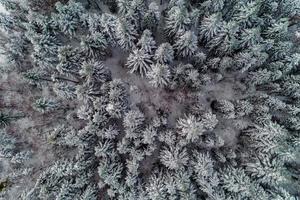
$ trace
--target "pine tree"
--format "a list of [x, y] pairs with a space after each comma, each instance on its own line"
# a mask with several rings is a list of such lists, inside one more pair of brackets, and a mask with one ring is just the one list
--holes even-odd
[[234, 10], [233, 20], [235, 21], [243, 27], [247, 27], [252, 26], [255, 24], [259, 24], [261, 21], [261, 20], [258, 16], [261, 6], [260, 2], [258, 2], [252, 1], [254, 2], [243, 2], [239, 4], [237, 4]]
[[152, 198], [154, 200], [158, 200], [165, 199], [166, 197], [166, 189], [164, 185], [164, 177], [161, 172], [159, 173], [156, 174], [158, 175], [153, 175], [149, 178], [148, 183], [146, 186], [146, 191], [148, 196]]
[[176, 35], [178, 31], [182, 30], [186, 31], [191, 23], [187, 8], [184, 6], [178, 7], [180, 6], [173, 6], [168, 12], [166, 20], [166, 30], [168, 31], [168, 35], [171, 36], [172, 36]]
[[106, 49], [108, 45], [106, 39], [103, 34], [99, 33], [94, 33], [96, 34], [90, 35], [82, 39], [81, 44], [82, 47], [84, 52], [86, 52], [86, 55], [93, 58], [100, 57], [102, 57], [106, 55]]
[[62, 32], [67, 34], [74, 35], [76, 30], [80, 27], [80, 16], [84, 13], [84, 9], [82, 5], [79, 3], [74, 2], [76, 1], [70, 0], [67, 5], [63, 5], [63, 4], [59, 2], [55, 5], [57, 13], [53, 14], [52, 17], [54, 24], [59, 27], [59, 28]]
[[33, 105], [34, 109], [40, 112], [44, 113], [52, 111], [56, 109], [57, 109], [58, 105], [58, 103], [50, 99], [42, 98], [38, 98], [40, 99], [37, 99]]
[[136, 49], [129, 55], [126, 65], [130, 70], [130, 73], [138, 72], [142, 77], [150, 70], [150, 65], [152, 64], [151, 55], [144, 51], [142, 50]]
[[148, 29], [152, 31], [154, 33], [156, 31], [160, 18], [160, 13], [158, 5], [154, 2], [151, 2], [148, 7], [148, 10], [143, 17], [142, 24], [143, 29]]
[[261, 43], [263, 39], [262, 38], [260, 33], [260, 29], [258, 28], [254, 28], [250, 29], [246, 29], [242, 31], [241, 37], [240, 44], [242, 48], [249, 47], [256, 45]]
[[197, 37], [192, 31], [188, 31], [184, 32], [180, 31], [178, 40], [176, 42], [173, 46], [179, 56], [184, 57], [190, 57], [194, 55], [198, 48], [197, 45], [198, 42]]
[[235, 105], [235, 109], [236, 113], [238, 116], [242, 116], [249, 115], [253, 110], [253, 106], [249, 101], [245, 100], [238, 100]]
[[237, 35], [238, 27], [235, 21], [230, 21], [230, 22], [223, 24], [223, 26], [219, 32], [219, 33], [208, 42], [209, 49], [212, 51], [212, 50], [216, 50], [217, 52], [217, 54], [224, 55], [231, 55], [237, 47], [238, 43], [237, 39]]
[[233, 195], [235, 195], [239, 198], [243, 198], [252, 197], [252, 190], [251, 192], [252, 184], [250, 178], [248, 177], [242, 169], [226, 168], [221, 174], [221, 178], [222, 184], [224, 189], [229, 192]]
[[15, 28], [15, 23], [16, 23], [14, 19], [10, 16], [2, 13], [0, 15], [0, 23], [1, 29], [2, 29], [8, 32], [13, 31]]
[[11, 158], [15, 153], [16, 149], [16, 140], [12, 137], [6, 133], [5, 134], [4, 130], [0, 130], [0, 139], [1, 137], [0, 144], [0, 151], [1, 157], [7, 158]]
[[206, 17], [202, 20], [200, 27], [200, 33], [199, 31], [200, 39], [204, 39], [205, 41], [209, 41], [214, 37], [222, 30], [223, 23], [220, 12]]
[[168, 43], [164, 43], [160, 45], [155, 52], [155, 56], [154, 57], [157, 62], [161, 64], [169, 64], [173, 62], [174, 58], [174, 51], [172, 46]]
[[14, 115], [2, 112], [0, 112], [0, 127], [5, 127], [9, 125], [9, 124], [15, 120], [19, 119], [20, 118], [24, 116], [20, 115]]
[[56, 82], [53, 86], [53, 90], [57, 96], [62, 97], [60, 98], [65, 98], [70, 100], [76, 98], [76, 87], [73, 85], [62, 82]]
[[24, 79], [30, 84], [36, 86], [40, 86], [43, 81], [47, 81], [51, 82], [52, 81], [51, 78], [47, 78], [43, 76], [43, 74], [38, 71], [40, 70], [32, 70], [28, 71], [24, 73], [23, 74]]
[[227, 100], [221, 100], [217, 101], [219, 100], [213, 102], [213, 108], [217, 110], [219, 112], [223, 114], [221, 115], [225, 118], [226, 118], [230, 119], [235, 117], [235, 109], [234, 104]]
[[125, 85], [121, 80], [115, 79], [109, 83], [109, 89], [108, 93], [109, 97], [109, 102], [106, 107], [106, 111], [113, 117], [120, 118], [124, 116], [124, 114], [128, 109], [128, 100], [126, 92], [126, 88]]
[[62, 74], [70, 75], [71, 74], [78, 74], [79, 70], [80, 70], [80, 66], [82, 62], [82, 58], [79, 49], [71, 47], [72, 46], [64, 46], [59, 48], [58, 53], [59, 63], [56, 67], [58, 71]]
[[125, 19], [119, 19], [116, 24], [116, 28], [115, 32], [116, 32], [117, 41], [120, 47], [126, 50], [130, 50], [131, 49], [135, 46], [135, 42], [137, 37], [137, 31], [135, 27], [130, 22]]
[[153, 52], [156, 48], [156, 43], [152, 36], [151, 30], [150, 32], [147, 28], [146, 30], [144, 30], [142, 35], [139, 41], [138, 41], [137, 45], [139, 48], [141, 50], [147, 53], [152, 54]]
[[213, 130], [216, 126], [218, 124], [218, 120], [216, 115], [211, 112], [208, 112], [204, 113], [201, 117], [201, 121], [204, 127], [209, 131]]
[[181, 149], [180, 145], [175, 147], [171, 146], [172, 147], [164, 148], [160, 153], [160, 160], [168, 169], [175, 170], [181, 169], [183, 167], [187, 165], [189, 158], [187, 152], [185, 148]]
[[132, 110], [125, 114], [125, 116], [123, 122], [123, 124], [125, 128], [129, 134], [128, 137], [136, 137], [134, 132], [140, 130], [140, 129], [143, 125], [145, 118], [142, 112], [138, 110]]
[[285, 0], [281, 2], [281, 6], [282, 12], [286, 15], [290, 17], [296, 17], [300, 15], [300, 3], [297, 1], [287, 0]]
[[80, 73], [81, 77], [87, 79], [85, 80], [91, 84], [102, 83], [100, 84], [107, 82], [111, 80], [111, 73], [103, 63], [95, 60], [90, 60], [90, 61], [82, 63], [81, 69], [79, 71], [79, 75]]
[[101, 29], [102, 31], [105, 35], [109, 44], [111, 45], [115, 45], [116, 42], [117, 44], [117, 34], [116, 29], [118, 20], [116, 16], [106, 13], [105, 13], [101, 15], [100, 23], [101, 25]]
[[177, 123], [177, 127], [179, 130], [179, 134], [184, 137], [184, 139], [188, 142], [194, 142], [202, 135], [205, 130], [202, 123], [201, 123], [200, 119], [199, 119], [192, 115], [188, 115], [190, 116], [186, 116], [183, 118], [179, 119]]
[[170, 72], [169, 67], [168, 65], [158, 64], [154, 64], [156, 65], [151, 65], [151, 70], [146, 74], [148, 79], [150, 79], [149, 82], [151, 85], [157, 88], [160, 87], [166, 87], [170, 81], [170, 76], [171, 76]]

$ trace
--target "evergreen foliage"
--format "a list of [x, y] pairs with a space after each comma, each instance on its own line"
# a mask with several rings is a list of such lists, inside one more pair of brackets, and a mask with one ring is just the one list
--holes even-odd
[[175, 0], [164, 1], [143, 0], [0, 0], [3, 10], [0, 14], [0, 44], [1, 48], [0, 91], [0, 199], [15, 200], [95, 200], [102, 199], [125, 200], [279, 200], [297, 200], [300, 196], [300, 77], [299, 72], [300, 56], [299, 47], [300, 3], [296, 0]]

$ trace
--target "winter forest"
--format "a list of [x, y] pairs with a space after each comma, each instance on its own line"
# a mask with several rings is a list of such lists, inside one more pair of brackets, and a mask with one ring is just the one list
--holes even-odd
[[3, 10], [0, 15], [0, 200], [299, 200], [300, 196], [300, 0], [0, 0]]

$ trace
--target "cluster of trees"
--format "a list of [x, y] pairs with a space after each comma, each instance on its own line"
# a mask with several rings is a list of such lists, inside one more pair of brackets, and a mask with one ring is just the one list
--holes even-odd
[[[27, 0], [23, 2], [12, 0], [0, 0], [8, 12], [0, 15], [2, 53], [6, 63], [1, 68], [0, 94], [4, 96], [8, 93], [18, 94], [29, 100], [14, 106], [0, 102], [0, 194], [6, 199], [24, 199], [28, 200], [59, 199], [95, 200], [100, 199], [143, 199], [147, 200], [172, 199], [189, 199], [264, 200], [269, 199], [296, 200], [300, 195], [300, 80], [299, 71], [300, 61], [299, 42], [294, 40], [296, 31], [300, 26], [300, 2], [291, 0], [172, 0], [168, 1], [140, 0], [72, 0], [66, 1], [46, 0]], [[177, 110], [165, 109], [156, 102], [155, 96], [151, 96], [157, 90], [169, 104], [175, 103], [183, 109], [173, 125], [170, 119]], [[147, 111], [145, 102], [135, 103], [132, 86], [137, 86], [152, 104], [151, 111]], [[53, 159], [43, 163], [38, 162], [42, 146], [37, 141], [43, 141]], [[26, 117], [37, 123], [28, 128], [19, 127], [20, 120]], [[28, 177], [32, 177], [36, 181], [15, 191]], [[115, 59], [121, 61], [112, 66], [106, 61]], [[17, 131], [23, 131], [26, 136], [20, 137]], [[8, 77], [15, 77], [14, 83]]]

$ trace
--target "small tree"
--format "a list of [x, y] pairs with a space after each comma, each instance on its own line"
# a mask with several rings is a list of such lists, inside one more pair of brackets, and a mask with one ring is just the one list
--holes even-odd
[[154, 2], [151, 2], [149, 5], [148, 10], [143, 17], [142, 24], [142, 28], [144, 29], [148, 29], [152, 31], [153, 32], [155, 32], [157, 28], [160, 18], [160, 13], [158, 5]]
[[38, 111], [44, 113], [49, 112], [54, 110], [58, 107], [58, 103], [57, 102], [50, 99], [42, 98], [38, 98], [40, 99], [37, 99], [33, 105], [33, 108]]
[[58, 71], [62, 74], [71, 75], [69, 74], [77, 75], [80, 69], [80, 66], [82, 62], [82, 58], [83, 60], [81, 53], [79, 49], [71, 47], [72, 46], [64, 46], [59, 48], [58, 53], [59, 63], [56, 67]]
[[228, 118], [228, 119], [236, 117], [235, 116], [235, 110], [234, 103], [233, 105], [230, 101], [226, 100], [218, 100], [214, 101], [212, 106], [213, 106], [214, 109], [221, 113], [224, 118]]
[[141, 51], [142, 50], [145, 51], [147, 53], [152, 54], [153, 52], [156, 48], [156, 43], [152, 36], [152, 34], [150, 30], [146, 29], [145, 31], [144, 29], [142, 36], [138, 42], [137, 45]]
[[205, 130], [202, 123], [201, 123], [200, 119], [199, 119], [192, 115], [188, 115], [183, 118], [180, 118], [177, 123], [177, 127], [179, 130], [179, 134], [184, 137], [184, 139], [188, 142], [195, 142], [203, 134]]
[[171, 63], [174, 59], [174, 51], [172, 46], [168, 43], [164, 43], [160, 45], [157, 49], [155, 53], [155, 55], [154, 57], [157, 62], [163, 64], [167, 64]]
[[191, 23], [189, 14], [187, 8], [184, 6], [173, 6], [168, 12], [166, 20], [166, 30], [168, 31], [168, 35], [171, 36], [173, 36], [177, 34], [179, 30], [187, 30], [190, 24]]
[[200, 28], [200, 33], [199, 31], [200, 39], [204, 39], [205, 41], [209, 41], [218, 34], [221, 30], [223, 23], [221, 18], [221, 14], [220, 13], [216, 13], [206, 17], [205, 16], [201, 23]]
[[138, 72], [142, 77], [150, 70], [150, 66], [153, 62], [152, 63], [151, 57], [148, 53], [142, 50], [136, 49], [129, 55], [126, 65], [130, 70], [130, 73]]
[[[7, 158], [11, 158], [15, 153], [16, 149], [16, 140], [12, 137], [6, 133], [5, 134], [4, 130], [0, 130], [0, 153], [1, 157]], [[1, 119], [1, 112], [0, 114], [0, 121]]]
[[0, 112], [0, 127], [4, 127], [8, 126], [11, 122], [20, 118], [24, 116], [18, 115], [12, 115], [2, 112]]
[[126, 135], [130, 138], [133, 137], [133, 138], [137, 137], [135, 132], [139, 130], [140, 130], [141, 126], [142, 127], [145, 120], [144, 114], [141, 111], [137, 110], [132, 110], [128, 112], [125, 115], [124, 119], [123, 124], [128, 134]]
[[87, 36], [88, 37], [82, 38], [81, 43], [83, 50], [86, 54], [88, 56], [92, 58], [100, 57], [104, 57], [106, 54], [106, 49], [108, 45], [108, 44], [105, 37], [102, 33], [95, 33], [95, 34]]
[[176, 50], [178, 55], [182, 57], [189, 57], [193, 56], [196, 52], [198, 48], [197, 43], [198, 43], [197, 36], [191, 31], [187, 31], [185, 32], [181, 30], [179, 34], [179, 37], [175, 44], [173, 45], [175, 50]]
[[173, 170], [177, 170], [181, 169], [185, 166], [187, 165], [189, 158], [187, 152], [185, 148], [182, 149], [179, 145], [175, 146], [177, 147], [171, 146], [168, 148], [164, 148], [160, 153], [160, 161], [169, 169]]
[[116, 32], [117, 41], [120, 47], [126, 50], [130, 50], [135, 46], [135, 42], [138, 34], [136, 28], [129, 22], [125, 19], [119, 19], [116, 24], [116, 28], [115, 32]]
[[58, 2], [55, 6], [58, 13], [53, 14], [52, 17], [54, 24], [58, 26], [61, 31], [67, 34], [74, 35], [76, 30], [80, 27], [80, 16], [84, 13], [84, 9], [82, 5], [79, 3], [74, 2], [76, 1], [70, 0], [67, 5], [63, 5], [62, 3]]
[[157, 88], [160, 87], [166, 87], [170, 81], [170, 76], [171, 76], [170, 72], [169, 67], [168, 65], [160, 64], [156, 64], [151, 66], [151, 70], [147, 73], [147, 78], [148, 78], [151, 80], [149, 81], [151, 85]]

